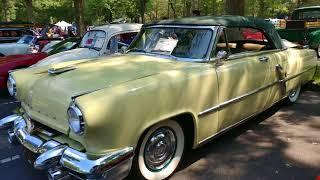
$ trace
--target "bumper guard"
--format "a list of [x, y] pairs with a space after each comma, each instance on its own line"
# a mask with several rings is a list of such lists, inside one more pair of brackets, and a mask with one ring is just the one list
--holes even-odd
[[97, 158], [92, 159], [85, 154], [53, 140], [45, 141], [42, 139], [29, 133], [26, 122], [21, 116], [16, 115], [12, 115], [0, 120], [0, 128], [8, 125], [13, 122], [13, 130], [9, 130], [9, 140], [11, 143], [16, 139], [26, 148], [33, 152], [33, 153], [40, 154], [34, 163], [34, 168], [42, 170], [48, 170], [49, 176], [53, 179], [61, 179], [71, 175], [79, 179], [123, 179], [129, 174], [134, 154], [133, 148], [129, 147], [111, 152]]

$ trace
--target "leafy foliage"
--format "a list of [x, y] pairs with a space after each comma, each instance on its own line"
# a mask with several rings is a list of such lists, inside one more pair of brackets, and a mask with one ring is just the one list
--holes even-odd
[[[97, 25], [106, 23], [119, 18], [126, 18], [130, 21], [135, 22], [140, 21], [141, 23], [143, 13], [146, 21], [150, 21], [168, 18], [177, 18], [192, 15], [192, 10], [200, 10], [202, 15], [218, 15], [225, 14], [229, 11], [231, 7], [228, 0], [85, 0], [84, 20], [87, 25]], [[245, 2], [244, 15], [251, 16], [256, 16], [265, 18], [278, 17], [283, 17], [291, 12], [295, 8], [301, 6], [314, 5], [318, 5], [318, 0], [240, 0]], [[32, 18], [34, 22], [45, 23], [54, 23], [60, 20], [71, 22], [75, 21], [75, 12], [74, 0], [31, 0], [33, 7], [33, 14]], [[26, 2], [29, 0], [0, 0], [0, 6], [3, 7], [0, 11], [0, 21], [28, 21], [28, 16]]]

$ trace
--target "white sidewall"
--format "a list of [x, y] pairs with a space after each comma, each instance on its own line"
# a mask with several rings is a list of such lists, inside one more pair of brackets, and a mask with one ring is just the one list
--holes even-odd
[[[144, 137], [141, 146], [139, 150], [138, 163], [139, 169], [144, 178], [149, 179], [164, 179], [170, 176], [175, 170], [179, 164], [180, 161], [183, 154], [185, 142], [184, 138], [184, 134], [182, 129], [180, 125], [176, 122], [171, 120], [169, 120], [160, 123], [152, 127]], [[146, 167], [144, 159], [144, 151], [147, 141], [153, 132], [159, 128], [161, 127], [170, 127], [174, 132], [176, 136], [177, 140], [176, 152], [173, 158], [169, 164], [164, 168], [160, 171], [156, 172], [151, 171]]]
[[289, 96], [288, 97], [289, 101], [293, 103], [297, 101], [299, 97], [301, 88], [300, 84], [295, 90], [296, 90], [296, 91], [295, 95], [291, 97], [289, 93]]

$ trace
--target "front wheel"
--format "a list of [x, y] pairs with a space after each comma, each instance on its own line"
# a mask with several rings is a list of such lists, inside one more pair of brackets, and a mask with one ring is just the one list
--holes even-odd
[[138, 169], [140, 176], [146, 179], [163, 179], [167, 178], [172, 174], [178, 166], [182, 157], [184, 151], [185, 143], [185, 138], [183, 130], [177, 121], [169, 120], [160, 123], [150, 128], [150, 129], [143, 138], [142, 142], [139, 149], [139, 153], [137, 159]]
[[300, 84], [299, 86], [298, 86], [290, 91], [288, 97], [288, 101], [291, 103], [295, 103], [298, 99], [300, 94], [301, 88]]

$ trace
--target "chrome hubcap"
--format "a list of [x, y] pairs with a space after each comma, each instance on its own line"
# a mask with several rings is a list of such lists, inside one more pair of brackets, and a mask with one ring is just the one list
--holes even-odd
[[297, 91], [296, 90], [292, 90], [289, 94], [289, 97], [292, 98], [295, 96]]
[[146, 144], [144, 154], [144, 158], [146, 166], [149, 170], [154, 171], [159, 171], [167, 166], [171, 161], [174, 156], [176, 149], [177, 144], [176, 141], [176, 137], [173, 131], [169, 128], [160, 128], [151, 135]]

